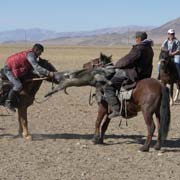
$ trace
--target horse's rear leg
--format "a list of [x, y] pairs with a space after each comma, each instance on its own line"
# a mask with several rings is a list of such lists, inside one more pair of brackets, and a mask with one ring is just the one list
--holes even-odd
[[32, 138], [28, 131], [28, 127], [27, 116], [27, 107], [19, 107], [18, 109], [18, 113], [19, 129], [19, 134], [25, 138], [27, 140], [31, 140]]
[[169, 85], [171, 86], [169, 87], [170, 89], [170, 104], [171, 106], [174, 105], [173, 93], [173, 89], [174, 85], [173, 83]]
[[179, 95], [179, 89], [177, 87], [176, 92], [174, 99], [174, 101], [175, 103], [178, 99]]
[[148, 113], [147, 109], [146, 111], [143, 111], [144, 120], [145, 120], [147, 126], [148, 134], [146, 140], [144, 144], [140, 149], [140, 151], [146, 152], [144, 151], [149, 151], [149, 149], [152, 138], [153, 135], [155, 130], [155, 125], [153, 121], [152, 113]]
[[98, 110], [98, 114], [95, 124], [95, 132], [93, 140], [94, 145], [95, 144], [102, 144], [103, 142], [103, 140], [100, 135], [100, 129], [101, 123], [104, 118], [105, 114], [106, 116], [108, 112], [108, 108], [106, 107], [108, 107], [107, 103], [103, 102], [105, 103], [99, 103]]
[[158, 112], [156, 113], [156, 117], [158, 132], [158, 136], [156, 144], [154, 146], [155, 150], [160, 150], [162, 145], [160, 131], [160, 112]]

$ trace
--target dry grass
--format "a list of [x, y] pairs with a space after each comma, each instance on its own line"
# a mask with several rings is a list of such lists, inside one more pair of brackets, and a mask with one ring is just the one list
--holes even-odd
[[[126, 46], [106, 47], [99, 47], [101, 46], [93, 47], [73, 47], [53, 46], [48, 46], [50, 47], [45, 47], [45, 51], [42, 56], [46, 59], [50, 60], [57, 68], [59, 71], [73, 69], [78, 69], [82, 67], [82, 64], [90, 60], [91, 59], [99, 57], [100, 52], [102, 52], [108, 55], [113, 55], [113, 61], [115, 61], [130, 51], [131, 46]], [[1, 45], [0, 48], [0, 59], [1, 57], [0, 66], [2, 67], [7, 57], [13, 54], [14, 53], [31, 48], [31, 45]], [[154, 70], [154, 74], [156, 74], [157, 57], [159, 52], [159, 46], [155, 46], [154, 49], [155, 54], [154, 59], [154, 65], [155, 69]]]
[[[97, 113], [97, 105], [88, 106], [89, 87], [82, 88], [75, 88], [69, 89], [70, 95], [68, 96], [61, 93], [57, 93], [45, 102], [41, 104], [34, 103], [28, 110], [28, 119], [30, 132], [31, 132], [35, 141], [29, 142], [25, 142], [20, 138], [16, 138], [18, 128], [17, 115], [7, 116], [0, 116], [0, 145], [1, 149], [0, 158], [0, 180], [7, 180], [65, 180], [138, 180], [145, 179], [150, 180], [179, 179], [180, 175], [179, 169], [180, 161], [180, 152], [179, 129], [180, 125], [179, 116], [179, 106], [174, 106], [171, 110], [172, 120], [170, 132], [164, 154], [159, 154], [151, 148], [149, 153], [138, 153], [138, 150], [144, 141], [144, 137], [147, 133], [146, 126], [141, 113], [136, 117], [129, 120], [127, 128], [123, 120], [121, 128], [118, 127], [119, 118], [112, 120], [107, 131], [105, 141], [109, 145], [103, 146], [94, 145], [90, 142], [94, 132], [94, 126]], [[61, 47], [51, 46], [46, 48], [43, 57], [48, 59], [56, 66], [59, 71], [82, 68], [82, 64], [93, 58], [98, 58], [100, 51], [108, 55], [112, 54], [114, 61], [126, 54], [130, 48], [126, 46], [118, 47]], [[0, 48], [1, 68], [6, 58], [13, 53], [26, 49], [25, 46], [15, 45], [17, 46], [9, 46], [1, 45]], [[44, 83], [37, 94], [36, 98], [41, 99], [51, 86], [49, 83]], [[153, 77], [156, 77], [156, 66], [159, 46], [153, 48], [155, 52]], [[0, 114], [7, 115], [5, 109], [1, 107]]]

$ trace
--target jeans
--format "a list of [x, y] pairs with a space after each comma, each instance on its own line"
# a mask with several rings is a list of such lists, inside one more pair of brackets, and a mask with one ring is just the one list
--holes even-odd
[[16, 91], [20, 91], [22, 89], [22, 85], [21, 81], [17, 78], [14, 77], [11, 71], [8, 67], [9, 66], [5, 66], [4, 69], [4, 73], [8, 79], [13, 85], [13, 90]]

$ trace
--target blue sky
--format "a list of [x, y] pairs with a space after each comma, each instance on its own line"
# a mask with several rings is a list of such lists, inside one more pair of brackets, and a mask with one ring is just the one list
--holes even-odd
[[0, 9], [0, 31], [17, 29], [18, 28], [40, 28], [58, 31], [59, 32], [75, 31], [84, 30], [90, 30], [109, 27], [113, 27], [131, 25], [139, 25], [150, 26], [148, 25], [158, 26], [163, 24], [170, 20], [180, 17], [180, 0], [174, 0], [170, 1], [166, 0], [102, 0], [1, 0]]

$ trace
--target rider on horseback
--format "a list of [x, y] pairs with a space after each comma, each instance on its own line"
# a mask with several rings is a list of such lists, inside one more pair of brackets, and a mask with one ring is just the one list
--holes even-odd
[[[175, 30], [173, 29], [169, 29], [168, 32], [168, 37], [163, 43], [161, 47], [164, 50], [168, 50], [169, 52], [169, 56], [171, 57], [171, 61], [174, 63], [175, 63], [176, 70], [178, 75], [178, 79], [180, 79], [180, 42], [175, 36]], [[158, 63], [158, 79], [160, 79], [160, 66], [159, 64], [161, 63]]]
[[20, 80], [21, 77], [28, 74], [29, 73], [33, 70], [34, 73], [40, 75], [46, 76], [52, 78], [54, 78], [54, 73], [49, 71], [42, 67], [38, 64], [38, 58], [44, 50], [44, 47], [40, 44], [35, 44], [31, 50], [27, 50], [22, 52], [17, 53], [7, 58], [4, 68], [4, 73], [10, 82], [12, 83], [13, 87], [10, 91], [8, 95], [8, 97], [5, 103], [5, 106], [9, 108], [11, 110], [15, 112], [16, 111], [12, 104], [12, 102], [16, 95], [21, 91], [22, 87], [22, 83]]
[[147, 37], [147, 33], [145, 32], [136, 32], [135, 39], [136, 37], [136, 43], [128, 54], [116, 62], [115, 67], [117, 69], [122, 69], [119, 71], [117, 71], [111, 80], [111, 85], [107, 84], [105, 87], [104, 92], [105, 90], [105, 96], [107, 101], [112, 107], [113, 112], [109, 115], [110, 120], [112, 118], [120, 115], [120, 103], [116, 95], [116, 90], [120, 89], [122, 83], [126, 80], [131, 82], [135, 82], [142, 79], [151, 77], [152, 71], [152, 63], [154, 52], [153, 54], [152, 44], [152, 40], [148, 40]]

